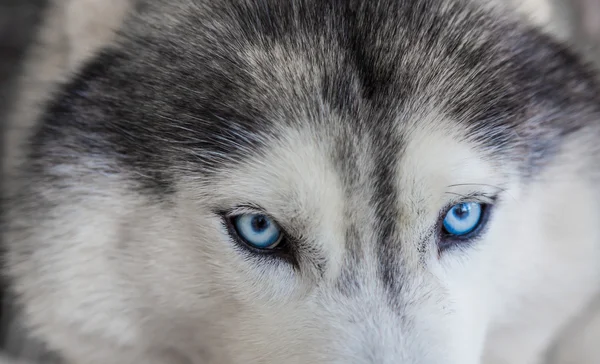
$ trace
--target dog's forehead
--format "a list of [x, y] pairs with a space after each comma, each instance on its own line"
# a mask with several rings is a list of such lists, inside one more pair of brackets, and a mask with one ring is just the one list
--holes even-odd
[[76, 129], [68, 135], [79, 135], [87, 125], [118, 148], [101, 147], [141, 175], [144, 182], [157, 186], [159, 191], [172, 184], [171, 172], [180, 170], [183, 175], [221, 170], [270, 148], [270, 141], [286, 137], [287, 130], [310, 130], [320, 137], [331, 136], [336, 162], [351, 171], [357, 157], [356, 144], [369, 149], [382, 181], [393, 174], [394, 159], [415, 131], [426, 130], [437, 122], [442, 130], [451, 124], [455, 139], [466, 139], [496, 160], [525, 160], [531, 156], [545, 156], [544, 151], [535, 154], [521, 148], [544, 148], [555, 143], [539, 133], [561, 136], [563, 128], [574, 128], [583, 122], [567, 118], [540, 128], [540, 124], [560, 119], [547, 117], [551, 110], [581, 109], [595, 103], [597, 90], [578, 61], [552, 42], [533, 31], [464, 6], [463, 2], [305, 0], [289, 2], [274, 1], [191, 2], [165, 8], [167, 22], [151, 23], [161, 9], [147, 9], [149, 15], [131, 21], [129, 36], [113, 51], [107, 51], [87, 66], [52, 108], [38, 136], [38, 144], [56, 137], [56, 130]]
[[[161, 49], [152, 51], [161, 55], [168, 54], [172, 64], [168, 76], [176, 79], [181, 91], [193, 90], [193, 94], [177, 95], [193, 101], [192, 113], [230, 119], [229, 125], [239, 130], [262, 131], [288, 123], [321, 123], [331, 111], [343, 116], [342, 120], [353, 129], [385, 134], [403, 118], [415, 122], [419, 116], [438, 110], [463, 124], [465, 134], [493, 148], [512, 147], [515, 132], [532, 113], [545, 111], [539, 97], [546, 97], [546, 104], [559, 104], [576, 95], [557, 91], [565, 79], [575, 75], [563, 50], [533, 30], [469, 7], [466, 2], [408, 1], [324, 1], [305, 0], [292, 2], [219, 2], [188, 14], [176, 36], [167, 32], [172, 49], [159, 42]], [[191, 43], [198, 45], [193, 49], [180, 50]], [[148, 74], [162, 76], [162, 69]], [[578, 95], [586, 86], [581, 83]]]

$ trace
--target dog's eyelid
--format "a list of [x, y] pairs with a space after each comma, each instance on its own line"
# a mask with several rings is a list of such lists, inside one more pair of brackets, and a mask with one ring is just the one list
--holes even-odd
[[231, 208], [224, 208], [216, 210], [215, 214], [224, 217], [231, 217], [242, 214], [261, 214], [271, 216], [267, 211], [267, 210], [258, 205], [250, 203], [244, 203], [246, 204], [241, 204]]
[[445, 194], [452, 196], [450, 200], [447, 204], [444, 210], [448, 209], [454, 205], [458, 203], [478, 202], [484, 204], [495, 204], [498, 199], [499, 193], [477, 192], [463, 194], [455, 192], [447, 191], [446, 190]]

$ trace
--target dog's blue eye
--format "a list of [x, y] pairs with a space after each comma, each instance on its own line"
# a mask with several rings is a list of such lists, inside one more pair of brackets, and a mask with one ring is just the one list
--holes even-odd
[[265, 215], [261, 214], [244, 214], [233, 217], [232, 222], [237, 234], [245, 243], [254, 248], [261, 249], [271, 249], [276, 247], [281, 240], [282, 233], [280, 228], [272, 219]]
[[483, 207], [481, 203], [470, 202], [468, 203], [462, 203], [452, 206], [446, 215], [443, 221], [443, 226], [447, 233], [454, 236], [464, 236], [475, 230], [480, 224], [482, 220], [483, 211]]

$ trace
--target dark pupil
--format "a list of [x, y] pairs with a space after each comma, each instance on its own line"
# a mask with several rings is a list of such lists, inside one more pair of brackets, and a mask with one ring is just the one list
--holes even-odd
[[251, 224], [252, 222], [252, 226], [253, 230], [257, 232], [261, 232], [265, 230], [269, 227], [269, 222], [266, 218], [265, 216], [260, 215], [253, 218]]
[[453, 212], [456, 218], [461, 219], [459, 220], [465, 219], [468, 215], [470, 211], [470, 206], [467, 204], [461, 204], [455, 208]]

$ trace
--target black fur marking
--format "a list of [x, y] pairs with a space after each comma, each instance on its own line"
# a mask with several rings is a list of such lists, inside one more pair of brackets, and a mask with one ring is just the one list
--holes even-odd
[[345, 258], [339, 278], [336, 284], [337, 289], [343, 294], [348, 297], [356, 296], [360, 294], [361, 283], [359, 279], [360, 275], [361, 260], [365, 259], [360, 252], [360, 234], [358, 230], [359, 228], [354, 225], [350, 225], [346, 232], [346, 240], [347, 248]]
[[[399, 300], [404, 281], [403, 276], [403, 265], [399, 255], [401, 242], [397, 239], [398, 217], [402, 214], [398, 207], [397, 169], [398, 157], [402, 149], [402, 141], [400, 137], [396, 137], [388, 131], [375, 129], [373, 140], [379, 143], [386, 143], [385, 147], [380, 149], [376, 152], [378, 156], [374, 172], [375, 190], [370, 203], [374, 208], [378, 223], [377, 230], [376, 253], [380, 264], [378, 268], [379, 277], [383, 282], [388, 294], [388, 298], [392, 307], [399, 309], [402, 304]], [[397, 151], [397, 153], [389, 153], [389, 151]]]

